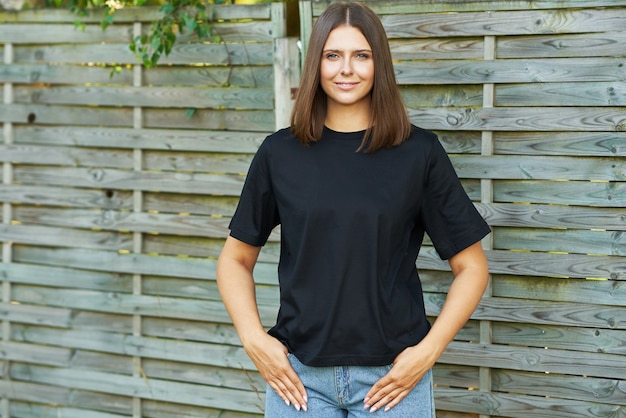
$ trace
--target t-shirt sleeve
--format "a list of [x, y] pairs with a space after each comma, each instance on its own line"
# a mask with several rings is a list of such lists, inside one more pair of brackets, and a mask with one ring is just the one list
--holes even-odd
[[229, 225], [231, 236], [252, 246], [264, 246], [273, 228], [278, 225], [280, 221], [270, 174], [268, 148], [265, 141], [254, 156], [246, 177], [238, 205]]
[[441, 259], [446, 260], [478, 241], [491, 232], [489, 227], [465, 192], [460, 182], [449, 158], [439, 141], [435, 139], [428, 159], [425, 180], [425, 194], [423, 202], [422, 215], [425, 229]]

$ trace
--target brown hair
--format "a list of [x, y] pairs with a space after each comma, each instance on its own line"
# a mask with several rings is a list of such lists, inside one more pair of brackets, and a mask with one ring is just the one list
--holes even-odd
[[339, 26], [346, 25], [360, 30], [372, 48], [374, 67], [374, 81], [371, 93], [371, 121], [359, 149], [372, 152], [382, 148], [395, 146], [403, 142], [409, 136], [411, 128], [409, 118], [396, 82], [388, 40], [383, 26], [377, 15], [368, 7], [361, 3], [338, 2], [328, 6], [318, 19], [313, 27], [305, 60], [300, 87], [297, 94], [291, 116], [291, 132], [304, 144], [309, 144], [320, 139], [323, 129], [326, 116], [327, 96], [320, 84], [320, 68], [323, 48], [331, 31]]

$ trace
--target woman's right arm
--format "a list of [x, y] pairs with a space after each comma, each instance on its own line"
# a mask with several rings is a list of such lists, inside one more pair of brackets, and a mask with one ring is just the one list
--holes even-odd
[[297, 410], [306, 409], [307, 396], [303, 385], [287, 359], [287, 349], [282, 343], [267, 333], [262, 325], [257, 307], [253, 272], [261, 247], [252, 246], [229, 236], [220, 255], [217, 265], [217, 280], [218, 288], [224, 304], [231, 318], [246, 352], [269, 385], [288, 405], [292, 404]]

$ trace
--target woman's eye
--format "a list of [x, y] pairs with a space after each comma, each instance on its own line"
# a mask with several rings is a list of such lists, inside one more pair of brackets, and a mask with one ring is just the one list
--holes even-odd
[[334, 59], [338, 58], [338, 55], [334, 53], [330, 53], [326, 55], [326, 58], [329, 59]]
[[365, 53], [361, 53], [357, 54], [357, 57], [361, 59], [367, 59], [369, 58], [369, 54]]

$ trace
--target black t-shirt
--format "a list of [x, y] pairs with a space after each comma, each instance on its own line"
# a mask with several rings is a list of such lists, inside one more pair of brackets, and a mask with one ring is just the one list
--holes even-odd
[[280, 290], [280, 308], [276, 324], [269, 332], [285, 344], [302, 363], [312, 366], [355, 365], [372, 366], [389, 364], [405, 348], [419, 342], [431, 328], [425, 313], [421, 286], [416, 267], [416, 259], [426, 231], [441, 258], [447, 259], [481, 239], [491, 231], [465, 193], [444, 150], [433, 132], [414, 127], [410, 136], [402, 145], [369, 153], [356, 152], [365, 132], [341, 133], [325, 128], [322, 139], [305, 147], [286, 128], [267, 137], [253, 159], [237, 209], [230, 224], [231, 236], [253, 246], [263, 246], [274, 226], [281, 224], [281, 250], [278, 271]]

